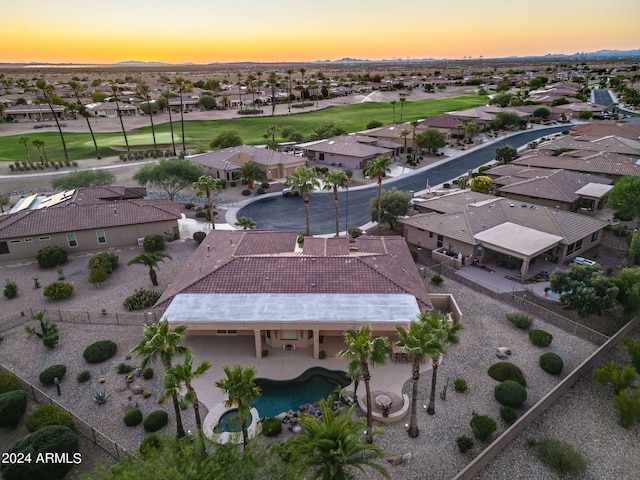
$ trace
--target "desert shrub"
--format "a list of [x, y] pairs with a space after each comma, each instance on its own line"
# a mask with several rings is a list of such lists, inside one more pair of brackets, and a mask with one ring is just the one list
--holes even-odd
[[441, 276], [436, 274], [431, 277], [431, 283], [437, 286], [441, 285], [444, 281], [444, 280]]
[[500, 415], [503, 420], [509, 424], [512, 424], [517, 418], [517, 414], [514, 410], [514, 409], [509, 406], [502, 406], [500, 409]]
[[164, 250], [165, 246], [164, 240], [161, 235], [149, 235], [144, 238], [143, 243], [143, 247], [144, 251], [148, 253], [153, 252]]
[[119, 256], [113, 253], [109, 252], [101, 252], [94, 256], [89, 259], [87, 267], [89, 270], [99, 269], [103, 270], [106, 274], [110, 274], [118, 267], [119, 263]]
[[128, 411], [127, 411], [124, 417], [124, 421], [127, 426], [136, 426], [140, 424], [143, 420], [143, 415], [140, 409], [133, 409]]
[[473, 440], [469, 437], [465, 435], [461, 436], [456, 439], [456, 444], [458, 448], [461, 453], [464, 453], [472, 448], [473, 448], [474, 444]]
[[327, 351], [321, 350], [318, 355], [319, 359], [325, 359], [327, 355], [326, 352]]
[[46, 385], [54, 385], [54, 378], [58, 377], [59, 382], [66, 373], [66, 366], [61, 364], [57, 364], [49, 367], [40, 373], [39, 378], [42, 383]]
[[266, 190], [264, 188], [260, 187], [259, 187], [256, 192], [256, 195], [261, 195], [265, 194]]
[[54, 282], [46, 286], [43, 291], [43, 295], [53, 300], [58, 300], [68, 298], [73, 292], [74, 288], [71, 284], [66, 282], [58, 281], [59, 282]]
[[270, 183], [265, 181], [261, 183], [261, 188], [265, 189], [265, 190], [270, 188]]
[[133, 369], [134, 368], [130, 365], [122, 362], [116, 366], [116, 370], [118, 374], [126, 374], [130, 373]]
[[541, 347], [545, 347], [551, 344], [553, 337], [551, 334], [543, 330], [529, 330], [529, 338], [532, 343], [536, 346]]
[[493, 432], [495, 432], [497, 428], [496, 422], [491, 418], [487, 416], [483, 415], [474, 415], [470, 422], [470, 425], [475, 437], [480, 440], [485, 440], [489, 438]]
[[159, 292], [152, 290], [140, 289], [136, 289], [132, 295], [128, 297], [124, 300], [123, 305], [130, 311], [144, 309], [153, 306], [157, 302], [161, 295]]
[[63, 265], [67, 260], [68, 256], [66, 251], [64, 248], [57, 246], [48, 246], [41, 249], [37, 252], [36, 257], [38, 263], [40, 267], [46, 269], [55, 267], [59, 265]]
[[523, 373], [519, 367], [509, 362], [498, 362], [488, 368], [488, 373], [490, 377], [500, 382], [507, 380], [512, 380], [517, 382], [524, 387], [526, 386], [526, 381]]
[[117, 350], [117, 344], [110, 340], [101, 340], [90, 345], [83, 351], [83, 357], [88, 363], [93, 364], [102, 362], [112, 357]]
[[166, 411], [162, 410], [157, 410], [152, 412], [144, 419], [143, 424], [145, 431], [150, 432], [155, 432], [159, 430], [165, 426], [168, 422], [168, 415]]
[[150, 367], [146, 367], [142, 372], [142, 377], [146, 380], [152, 379], [154, 375], [154, 370]]
[[184, 204], [184, 208], [188, 210], [190, 210], [194, 208], [195, 204], [191, 202], [185, 202]]
[[583, 456], [573, 448], [573, 446], [565, 442], [556, 440], [545, 440], [537, 444], [536, 450], [542, 460], [557, 472], [562, 475], [570, 475], [575, 476], [580, 475], [585, 472], [587, 463]]
[[235, 181], [231, 181], [230, 184], [231, 187], [235, 187], [237, 186], [237, 182]]
[[2, 394], [10, 391], [19, 390], [23, 389], [20, 379], [16, 375], [6, 372], [0, 372], [0, 394]]
[[51, 425], [59, 425], [67, 427], [77, 433], [76, 425], [70, 413], [57, 406], [49, 404], [44, 404], [35, 409], [26, 419], [25, 424], [30, 433]]
[[517, 407], [522, 405], [527, 400], [527, 393], [525, 387], [513, 380], [507, 380], [495, 386], [494, 395], [497, 401], [506, 406]]
[[350, 237], [355, 239], [356, 238], [363, 235], [363, 230], [357, 227], [351, 227], [353, 228], [349, 228], [348, 231], [347, 231]]
[[25, 390], [13, 390], [0, 395], [0, 428], [11, 428], [17, 425], [26, 410], [27, 404], [27, 398]]
[[193, 234], [193, 239], [198, 245], [202, 243], [202, 242], [206, 237], [206, 233], [202, 231], [198, 231]]
[[140, 442], [139, 451], [142, 458], [145, 459], [149, 458], [160, 451], [163, 446], [163, 437], [159, 434], [154, 434], [148, 435]]
[[461, 378], [457, 378], [454, 382], [454, 387], [455, 391], [461, 393], [465, 393], [468, 389], [467, 381]]
[[76, 378], [78, 382], [79, 383], [83, 383], [87, 381], [91, 378], [91, 372], [88, 370], [84, 370], [78, 374]]
[[262, 430], [265, 436], [269, 437], [273, 437], [279, 435], [282, 430], [282, 423], [280, 419], [274, 417], [272, 418], [265, 418], [262, 422]]
[[241, 193], [243, 196], [247, 196], [251, 195], [251, 190], [249, 189], [243, 189]]
[[6, 278], [3, 292], [5, 297], [8, 299], [13, 299], [17, 297], [18, 295], [18, 286], [16, 282], [12, 280]]
[[614, 406], [618, 413], [621, 424], [626, 428], [630, 428], [635, 424], [640, 422], [640, 388], [628, 388], [630, 389], [621, 390], [614, 399]]
[[[5, 463], [0, 468], [0, 472], [5, 480], [30, 480], [35, 479], [62, 480], [74, 465], [75, 454], [79, 453], [79, 440], [77, 434], [67, 427], [56, 425], [52, 425], [43, 428], [13, 443], [5, 453], [31, 453], [32, 462], [28, 463]], [[71, 462], [39, 462], [35, 461], [38, 456], [47, 454], [66, 454]]]
[[539, 363], [542, 369], [546, 372], [553, 375], [557, 375], [561, 373], [563, 369], [564, 364], [562, 358], [558, 355], [552, 352], [548, 352], [540, 356]]
[[94, 268], [90, 270], [88, 281], [88, 282], [92, 284], [96, 284], [98, 285], [102, 283], [106, 280], [107, 276], [108, 275], [106, 271], [101, 268]]
[[509, 320], [512, 324], [521, 329], [529, 329], [533, 323], [533, 319], [529, 316], [523, 313], [519, 313], [515, 312], [516, 313], [510, 313], [506, 315], [507, 320]]

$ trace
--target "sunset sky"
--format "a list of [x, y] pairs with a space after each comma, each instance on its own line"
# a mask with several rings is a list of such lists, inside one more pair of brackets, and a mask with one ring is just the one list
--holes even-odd
[[540, 0], [533, 2], [515, 2], [511, 0], [437, 0], [324, 0], [320, 2], [293, 0], [221, 0], [111, 0], [100, 2], [88, 0], [2, 0], [0, 62], [109, 63], [132, 60], [177, 63], [189, 62], [198, 63], [249, 61], [263, 62], [310, 61], [349, 57], [362, 59], [479, 58], [585, 52], [607, 49], [640, 49], [640, 0]]

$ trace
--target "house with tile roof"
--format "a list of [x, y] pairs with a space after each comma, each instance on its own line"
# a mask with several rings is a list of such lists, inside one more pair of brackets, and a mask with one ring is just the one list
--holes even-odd
[[404, 236], [408, 244], [432, 250], [432, 257], [440, 259], [449, 257], [458, 259], [460, 265], [469, 265], [475, 262], [485, 263], [507, 258], [520, 269], [520, 278], [527, 278], [529, 267], [537, 258], [556, 263], [564, 263], [599, 243], [607, 222], [589, 216], [529, 203], [516, 202], [509, 199], [464, 190], [426, 200], [420, 204], [421, 211], [427, 212], [400, 220], [404, 228]]
[[296, 145], [295, 148], [303, 150], [310, 161], [315, 161], [329, 165], [346, 167], [354, 169], [362, 169], [366, 167], [368, 161], [379, 156], [386, 155], [392, 157], [399, 155], [400, 149], [400, 145], [384, 139], [379, 140], [371, 136], [365, 135], [345, 135]]
[[65, 119], [68, 112], [67, 108], [63, 105], [53, 105], [53, 114], [49, 105], [50, 104], [40, 103], [33, 103], [35, 104], [20, 105], [16, 105], [5, 109], [1, 114], [6, 118], [10, 118], [14, 121], [53, 121], [56, 116], [59, 119]]
[[178, 221], [181, 217], [180, 206], [166, 200], [145, 200], [146, 190], [142, 188], [113, 187], [92, 187], [66, 191], [47, 196], [35, 194], [22, 199], [10, 212], [0, 216], [0, 261], [34, 258], [39, 249], [51, 245], [62, 246], [70, 253], [137, 245], [145, 236], [158, 234], [169, 240], [179, 238]]
[[249, 335], [254, 337], [256, 356], [260, 359], [264, 344], [276, 348], [309, 348], [317, 359], [325, 336], [342, 336], [345, 329], [370, 325], [375, 335], [390, 335], [395, 333], [395, 325], [408, 323], [422, 311], [434, 308], [452, 312], [454, 319], [460, 322], [461, 316], [452, 297], [430, 296], [402, 237], [359, 237], [354, 244], [346, 238], [306, 238], [302, 247], [297, 244], [298, 232], [283, 232], [248, 230], [226, 231], [215, 230], [210, 232], [172, 283], [165, 291], [155, 306], [170, 323], [187, 325], [189, 335]]

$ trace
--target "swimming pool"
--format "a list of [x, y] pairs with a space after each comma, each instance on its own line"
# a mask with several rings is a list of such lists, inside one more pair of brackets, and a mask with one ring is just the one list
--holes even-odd
[[254, 381], [261, 389], [262, 395], [253, 405], [258, 411], [260, 417], [272, 417], [292, 409], [296, 409], [303, 404], [316, 402], [327, 397], [337, 389], [341, 389], [350, 384], [351, 380], [344, 371], [326, 369], [322, 367], [312, 367], [294, 379], [281, 381], [262, 378], [258, 378]]
[[[217, 434], [225, 432], [238, 432], [242, 431], [240, 419], [238, 415], [238, 409], [232, 409], [225, 412], [220, 418], [216, 426], [212, 431]], [[251, 419], [250, 415], [247, 421], [247, 427]]]

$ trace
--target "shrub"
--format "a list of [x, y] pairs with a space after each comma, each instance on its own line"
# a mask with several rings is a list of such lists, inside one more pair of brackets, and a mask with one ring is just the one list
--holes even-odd
[[84, 370], [78, 374], [76, 378], [78, 382], [79, 383], [83, 383], [87, 381], [91, 378], [91, 372], [88, 370]]
[[127, 411], [124, 417], [124, 421], [127, 426], [136, 426], [140, 424], [143, 420], [143, 415], [140, 409], [133, 409], [128, 411]]
[[431, 277], [431, 283], [437, 286], [441, 285], [444, 281], [444, 280], [441, 276], [436, 274]]
[[206, 233], [202, 231], [198, 231], [193, 234], [193, 239], [199, 246], [202, 242], [206, 237]]
[[490, 377], [500, 382], [507, 380], [512, 380], [517, 382], [523, 386], [526, 386], [526, 381], [523, 373], [519, 367], [509, 362], [499, 362], [489, 367], [488, 373]]
[[143, 247], [144, 251], [148, 253], [153, 252], [164, 250], [165, 246], [164, 240], [161, 235], [149, 235], [144, 238], [143, 243]]
[[52, 268], [62, 264], [66, 263], [68, 256], [66, 251], [64, 248], [57, 246], [48, 246], [43, 248], [37, 252], [36, 257], [38, 263], [40, 267], [45, 269]]
[[325, 359], [326, 357], [327, 356], [326, 351], [322, 350], [319, 353], [319, 359]]
[[142, 372], [142, 377], [146, 380], [152, 379], [154, 375], [154, 370], [150, 367], [146, 367]]
[[261, 188], [265, 189], [265, 190], [270, 188], [270, 186], [269, 182], [265, 182], [267, 181], [261, 183]]
[[183, 204], [185, 209], [190, 210], [194, 208], [195, 204], [191, 202], [187, 202]]
[[536, 346], [541, 347], [545, 347], [551, 344], [553, 337], [551, 334], [543, 330], [529, 330], [529, 338], [532, 343]]
[[243, 196], [247, 196], [251, 195], [251, 190], [249, 189], [243, 189], [245, 190], [241, 190], [243, 191], [241, 192]]
[[130, 373], [133, 369], [134, 368], [130, 365], [122, 362], [116, 366], [116, 370], [118, 374], [126, 374]]
[[256, 195], [262, 195], [266, 193], [264, 192], [266, 192], [264, 188], [260, 187], [256, 190]]
[[265, 436], [270, 437], [274, 437], [280, 434], [282, 430], [282, 423], [280, 419], [274, 417], [272, 418], [265, 418], [262, 422], [262, 430]]
[[444, 183], [443, 186], [443, 188], [447, 189], [450, 188], [451, 184], [450, 186], [450, 183]]
[[350, 237], [355, 239], [356, 238], [363, 235], [364, 231], [363, 233], [362, 229], [361, 229], [357, 227], [355, 227], [348, 229], [348, 231], [347, 231]]
[[510, 313], [505, 316], [512, 324], [521, 329], [529, 329], [533, 323], [533, 319], [529, 316], [523, 313]]
[[230, 184], [231, 187], [235, 187], [237, 186], [237, 182], [235, 181], [231, 181]]
[[103, 270], [106, 274], [110, 274], [118, 267], [119, 261], [119, 256], [113, 253], [109, 252], [101, 252], [94, 256], [89, 259], [87, 268], [91, 270], [98, 269]]
[[102, 283], [106, 280], [107, 274], [107, 272], [101, 268], [93, 268], [90, 272], [88, 280], [89, 283], [98, 285]]
[[143, 424], [145, 431], [150, 432], [155, 432], [159, 430], [165, 426], [168, 422], [168, 415], [166, 411], [162, 410], [157, 410], [152, 412], [144, 419]]
[[159, 292], [152, 290], [140, 289], [136, 289], [133, 294], [125, 299], [123, 303], [126, 309], [130, 311], [144, 309], [153, 306], [157, 302], [161, 295]]
[[418, 260], [418, 252], [415, 250], [411, 249], [410, 252], [412, 258], [414, 262], [417, 262]]
[[473, 448], [474, 444], [473, 440], [469, 437], [465, 435], [461, 436], [456, 439], [456, 443], [460, 452], [464, 453], [472, 448]]
[[23, 389], [20, 379], [16, 375], [6, 372], [0, 372], [0, 395], [10, 391], [19, 390]]
[[517, 418], [517, 414], [514, 410], [514, 409], [509, 406], [502, 406], [500, 409], [500, 415], [503, 420], [509, 424], [512, 424]]
[[537, 444], [537, 452], [543, 461], [561, 475], [570, 475], [575, 476], [580, 475], [585, 472], [587, 463], [583, 456], [573, 448], [573, 446], [565, 442], [556, 440], [546, 440]]
[[558, 355], [552, 352], [548, 352], [540, 356], [539, 363], [542, 369], [546, 372], [553, 375], [557, 375], [561, 373], [563, 369], [564, 364], [562, 358]]
[[[67, 427], [56, 425], [52, 425], [43, 428], [13, 443], [5, 453], [30, 453], [33, 460], [29, 463], [12, 463], [2, 464], [0, 472], [5, 480], [23, 480], [40, 478], [50, 480], [62, 480], [73, 466], [73, 461], [79, 450], [79, 440], [77, 434]], [[65, 454], [72, 461], [66, 462], [36, 462], [37, 457], [56, 453], [59, 458]]]
[[0, 395], [0, 428], [11, 428], [17, 425], [26, 410], [27, 404], [27, 398], [25, 390], [13, 390]]
[[17, 297], [18, 295], [18, 286], [16, 282], [12, 280], [6, 278], [5, 282], [4, 291], [3, 289], [4, 296], [8, 299], [13, 299]]
[[527, 393], [525, 387], [513, 380], [507, 380], [495, 386], [494, 394], [497, 401], [506, 406], [517, 407], [522, 405], [527, 400]]
[[44, 288], [43, 295], [53, 300], [58, 300], [68, 298], [73, 292], [74, 288], [71, 284], [66, 282], [58, 281], [59, 282], [54, 282], [48, 285]]
[[51, 425], [59, 425], [67, 427], [77, 433], [76, 425], [70, 413], [57, 406], [49, 404], [44, 404], [35, 409], [26, 419], [25, 424], [30, 433]]
[[139, 447], [139, 451], [142, 458], [145, 459], [149, 458], [160, 451], [163, 446], [163, 440], [161, 435], [157, 434], [153, 434], [151, 435], [147, 435], [141, 442]]
[[614, 399], [614, 406], [618, 413], [621, 424], [626, 428], [630, 428], [636, 423], [640, 422], [640, 388], [628, 388], [630, 389], [621, 390]]
[[101, 340], [90, 345], [83, 351], [83, 357], [88, 363], [93, 364], [105, 361], [113, 356], [117, 350], [117, 346], [112, 340]]
[[58, 377], [59, 382], [66, 373], [66, 365], [57, 364], [49, 367], [40, 373], [39, 378], [42, 383], [46, 385], [54, 385], [54, 378]]
[[497, 428], [496, 422], [491, 418], [487, 416], [483, 415], [474, 415], [470, 422], [470, 425], [475, 437], [480, 440], [484, 440], [488, 439], [491, 435]]
[[461, 378], [457, 378], [454, 382], [454, 387], [455, 391], [461, 393], [465, 393], [468, 389], [467, 381]]

